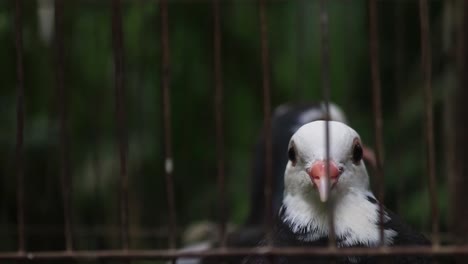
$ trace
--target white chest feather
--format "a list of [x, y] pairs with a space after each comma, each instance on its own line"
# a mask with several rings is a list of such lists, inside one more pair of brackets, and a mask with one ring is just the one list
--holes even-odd
[[[334, 225], [339, 247], [346, 247], [356, 245], [373, 246], [377, 246], [380, 240], [378, 204], [370, 202], [366, 197], [366, 195], [373, 197], [372, 193], [351, 192], [334, 204]], [[303, 197], [286, 194], [283, 201], [285, 208], [283, 216], [283, 221], [288, 224], [293, 232], [297, 235], [300, 240], [307, 241], [314, 241], [327, 236], [329, 232], [328, 219], [328, 214], [324, 204], [317, 201], [305, 201]], [[393, 230], [384, 230], [384, 239], [385, 245], [391, 245], [397, 233]], [[386, 214], [384, 221], [388, 221], [388, 217]]]

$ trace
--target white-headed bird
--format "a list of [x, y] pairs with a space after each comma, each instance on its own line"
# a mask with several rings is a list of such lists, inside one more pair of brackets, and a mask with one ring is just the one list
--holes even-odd
[[[344, 123], [329, 121], [329, 154], [327, 159], [326, 138], [326, 121], [316, 121], [304, 125], [290, 138], [288, 149], [288, 161], [284, 175], [284, 193], [281, 207], [272, 233], [272, 242], [275, 246], [298, 247], [327, 246], [329, 239], [329, 210], [333, 210], [337, 248], [354, 247], [375, 247], [380, 245], [380, 227], [384, 229], [384, 245], [388, 246], [399, 245], [426, 245], [430, 243], [424, 236], [412, 229], [400, 220], [397, 215], [386, 209], [384, 211], [384, 222], [380, 223], [379, 210], [379, 203], [369, 187], [369, 177], [363, 159], [363, 148], [361, 140], [357, 132]], [[275, 263], [318, 263], [328, 260], [315, 256], [300, 256], [296, 257], [278, 257]], [[338, 263], [374, 263], [376, 259], [369, 256], [350, 256], [338, 259]], [[428, 262], [427, 258], [416, 256], [395, 256], [392, 262], [401, 263], [424, 263]], [[267, 258], [251, 256], [244, 259], [244, 263], [267, 263]], [[265, 244], [265, 240], [259, 244]], [[327, 174], [327, 163], [329, 169]]]

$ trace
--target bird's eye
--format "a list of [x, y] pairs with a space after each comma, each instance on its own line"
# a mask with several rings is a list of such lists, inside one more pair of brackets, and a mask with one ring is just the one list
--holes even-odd
[[288, 151], [288, 157], [294, 167], [296, 164], [297, 159], [296, 155], [296, 152], [294, 146], [291, 146]]
[[353, 162], [357, 164], [358, 163], [360, 162], [363, 156], [363, 150], [359, 142], [355, 144], [354, 144], [352, 156]]

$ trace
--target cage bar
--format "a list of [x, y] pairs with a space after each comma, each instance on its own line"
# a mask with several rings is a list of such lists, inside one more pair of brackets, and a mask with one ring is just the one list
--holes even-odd
[[112, 0], [112, 29], [114, 65], [114, 77], [115, 99], [115, 113], [117, 121], [117, 130], [119, 153], [120, 177], [119, 200], [120, 228], [122, 248], [126, 251], [129, 247], [129, 235], [128, 231], [129, 227], [128, 214], [129, 216], [128, 197], [129, 190], [128, 185], [129, 181], [127, 164], [128, 156], [128, 137], [126, 125], [126, 121], [124, 101], [124, 71], [122, 17], [121, 10], [121, 4], [120, 0]]
[[226, 188], [224, 150], [223, 110], [223, 91], [222, 68], [222, 57], [221, 53], [222, 49], [221, 22], [220, 0], [212, 0], [213, 22], [214, 70], [214, 84], [215, 88], [214, 95], [214, 112], [215, 118], [216, 140], [217, 173], [219, 205], [219, 216], [220, 242], [221, 246], [225, 246], [226, 242], [226, 196], [225, 198]]
[[171, 122], [170, 97], [170, 59], [168, 13], [168, 4], [167, 0], [160, 0], [160, 8], [161, 29], [161, 60], [162, 70], [161, 74], [162, 86], [163, 126], [165, 171], [167, 197], [169, 213], [169, 248], [176, 248], [176, 238], [177, 226], [175, 206], [175, 200], [173, 178], [173, 156], [172, 145]]
[[305, 56], [306, 52], [305, 43], [306, 19], [307, 4], [306, 0], [296, 0], [295, 5], [297, 10], [296, 13], [297, 18], [296, 19], [295, 31], [296, 33], [296, 54], [297, 60], [296, 67], [296, 79], [293, 96], [293, 99], [298, 100], [302, 98], [304, 90], [305, 84]]
[[451, 188], [451, 193], [449, 202], [453, 207], [452, 212], [451, 231], [454, 233], [455, 243], [468, 243], [468, 223], [466, 219], [468, 215], [468, 203], [466, 203], [467, 194], [466, 189], [468, 182], [468, 167], [465, 159], [466, 155], [467, 138], [468, 130], [465, 122], [467, 114], [466, 105], [466, 98], [468, 95], [468, 91], [466, 88], [468, 85], [468, 52], [467, 48], [468, 40], [468, 5], [467, 1], [455, 1], [456, 10], [458, 10], [457, 19], [458, 22], [456, 36], [457, 36], [456, 53], [455, 52], [457, 69], [456, 88], [453, 92], [453, 123], [455, 124], [453, 133], [454, 151], [454, 160], [452, 163], [454, 167], [454, 173]]
[[55, 0], [55, 50], [56, 51], [55, 58], [56, 81], [58, 96], [59, 126], [60, 124], [59, 133], [60, 163], [60, 172], [61, 190], [63, 203], [65, 246], [66, 250], [69, 251], [73, 249], [71, 206], [71, 183], [70, 170], [69, 147], [70, 136], [69, 134], [67, 121], [68, 119], [68, 110], [67, 106], [68, 102], [67, 97], [67, 92], [64, 81], [64, 47], [63, 24], [63, 4], [62, 0]]
[[183, 258], [216, 257], [243, 256], [249, 255], [266, 256], [337, 256], [390, 256], [399, 255], [442, 256], [468, 256], [468, 245], [451, 245], [438, 247], [426, 246], [409, 246], [381, 247], [367, 248], [363, 247], [345, 248], [336, 249], [328, 247], [286, 247], [276, 248], [268, 247], [246, 248], [218, 249], [213, 249], [200, 251], [172, 250], [118, 250], [74, 251], [50, 251], [28, 252], [0, 252], [0, 260], [85, 260], [93, 260], [97, 259], [106, 260], [142, 260]]
[[372, 87], [372, 101], [374, 116], [375, 149], [376, 159], [376, 171], [378, 187], [377, 194], [379, 202], [379, 222], [381, 223], [380, 228], [380, 243], [383, 247], [384, 239], [384, 230], [383, 226], [384, 220], [384, 210], [383, 206], [384, 202], [384, 184], [383, 161], [383, 126], [381, 104], [381, 90], [379, 66], [379, 49], [377, 4], [377, 0], [369, 0], [369, 10], [370, 40], [369, 38], [370, 50], [371, 77]]
[[[405, 35], [405, 21], [403, 13], [404, 9], [401, 0], [395, 3], [394, 11], [395, 21], [394, 27], [395, 43], [395, 58], [394, 62], [395, 68], [394, 75], [394, 79], [396, 94], [396, 106], [397, 114], [396, 123], [397, 131], [403, 130], [402, 124], [403, 114], [402, 110], [403, 96], [403, 73], [405, 53], [404, 51]], [[402, 213], [403, 193], [405, 185], [404, 174], [399, 174], [400, 179], [397, 184], [397, 212]], [[402, 167], [402, 160], [401, 156], [403, 153], [403, 149], [400, 144], [396, 144], [396, 156], [395, 171], [401, 171]]]
[[420, 0], [419, 3], [420, 25], [421, 35], [421, 66], [423, 81], [424, 102], [425, 130], [425, 138], [427, 150], [426, 161], [429, 189], [429, 197], [431, 212], [432, 240], [434, 245], [439, 245], [439, 212], [437, 202], [436, 182], [435, 167], [435, 146], [434, 141], [432, 99], [432, 92], [431, 73], [432, 69], [431, 54], [430, 29], [429, 20], [429, 9], [427, 0]]
[[267, 233], [267, 239], [268, 243], [271, 243], [272, 218], [273, 214], [272, 203], [272, 144], [271, 123], [272, 125], [271, 116], [271, 99], [270, 76], [270, 60], [269, 55], [268, 32], [267, 9], [267, 5], [266, 0], [258, 0], [259, 8], [260, 29], [261, 47], [262, 78], [263, 98], [263, 114], [264, 118], [265, 152], [265, 186], [264, 190], [265, 200], [265, 225]]
[[[326, 115], [325, 129], [326, 169], [326, 178], [328, 182], [330, 186], [329, 172], [330, 174], [330, 133], [329, 128], [330, 112], [329, 108], [331, 88], [330, 85], [330, 56], [329, 33], [329, 21], [327, 5], [327, 0], [320, 0], [320, 28], [321, 50], [321, 84], [322, 94], [325, 106], [325, 117]], [[336, 247], [336, 239], [334, 221], [334, 213], [332, 209], [331, 200], [327, 200], [328, 214], [329, 240], [329, 246], [333, 248]]]
[[16, 60], [17, 87], [16, 96], [16, 169], [17, 185], [16, 196], [17, 212], [18, 252], [25, 252], [25, 225], [24, 202], [24, 152], [23, 148], [24, 136], [24, 115], [25, 117], [24, 108], [24, 80], [23, 57], [23, 43], [22, 34], [23, 30], [22, 23], [22, 0], [15, 0], [15, 38]]

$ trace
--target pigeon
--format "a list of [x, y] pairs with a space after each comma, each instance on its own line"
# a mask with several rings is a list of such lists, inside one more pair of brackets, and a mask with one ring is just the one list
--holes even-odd
[[[277, 215], [282, 202], [284, 186], [284, 171], [288, 160], [284, 158], [287, 150], [289, 141], [292, 135], [303, 125], [312, 121], [319, 120], [327, 120], [326, 109], [325, 103], [303, 102], [287, 102], [276, 107], [272, 115], [272, 140], [273, 146], [272, 150], [273, 162], [272, 174], [273, 185], [272, 206], [273, 208], [271, 217]], [[244, 224], [237, 229], [228, 233], [226, 247], [254, 247], [258, 245], [258, 241], [264, 237], [265, 231], [263, 224], [265, 219], [265, 201], [264, 197], [265, 175], [265, 162], [264, 155], [265, 145], [264, 134], [262, 130], [259, 136], [253, 152], [253, 169], [250, 177], [251, 181], [250, 202], [249, 201], [250, 210]], [[333, 120], [346, 123], [347, 119], [343, 111], [337, 104], [330, 102], [328, 120]], [[198, 244], [205, 246], [208, 244], [208, 248], [215, 248], [219, 246], [217, 241], [213, 239], [207, 240], [206, 239], [196, 243], [192, 243], [190, 248], [196, 248]], [[375, 158], [372, 150], [363, 146], [365, 159], [371, 166], [375, 166]], [[231, 263], [240, 263], [242, 258], [233, 257], [228, 259], [222, 259], [226, 262]], [[216, 263], [217, 259], [212, 260], [206, 257], [203, 261], [200, 259], [191, 259], [199, 261], [194, 263]], [[183, 259], [179, 259], [176, 263], [182, 263]]]
[[[272, 138], [272, 201], [272, 217], [276, 216], [282, 203], [284, 187], [284, 172], [288, 160], [284, 158], [288, 148], [288, 144], [291, 137], [301, 126], [310, 122], [318, 120], [327, 120], [325, 103], [301, 102], [287, 102], [276, 107], [272, 115], [272, 126], [271, 130]], [[263, 224], [265, 220], [265, 198], [264, 194], [265, 178], [265, 140], [262, 132], [254, 149], [253, 169], [251, 177], [250, 206], [249, 212], [243, 226], [228, 236], [228, 246], [237, 247], [254, 247], [264, 235], [264, 229]], [[347, 118], [343, 111], [336, 103], [329, 102], [329, 120], [347, 123]], [[363, 146], [364, 154], [364, 158], [371, 166], [375, 167], [375, 157], [373, 151], [365, 146]]]
[[[271, 129], [273, 146], [272, 150], [273, 162], [272, 174], [273, 181], [272, 188], [273, 186], [272, 204], [273, 208], [272, 217], [276, 215], [281, 205], [284, 187], [283, 182], [284, 170], [288, 161], [283, 158], [287, 149], [289, 140], [294, 133], [303, 125], [312, 121], [326, 119], [326, 107], [325, 103], [307, 102], [286, 102], [276, 107], [272, 114], [272, 125]], [[251, 175], [249, 175], [250, 183], [250, 188], [249, 213], [243, 224], [235, 230], [228, 233], [226, 246], [231, 247], [255, 247], [265, 234], [263, 225], [265, 218], [265, 201], [264, 197], [265, 175], [265, 146], [264, 129], [258, 134], [258, 139], [253, 149], [252, 160], [253, 167]], [[209, 248], [215, 248], [219, 246], [217, 239], [220, 234], [212, 235], [212, 231], [218, 231], [210, 227], [203, 230], [211, 230], [209, 235], [210, 239], [206, 239], [207, 235], [199, 236], [199, 239], [191, 239], [190, 247], [185, 247], [188, 249], [208, 247]], [[329, 119], [341, 122], [347, 122], [346, 116], [341, 108], [334, 103], [329, 102]], [[200, 261], [192, 263], [210, 263], [209, 258], [203, 260], [194, 258], [190, 261]], [[229, 263], [239, 263], [243, 258], [230, 258]], [[176, 262], [183, 264], [185, 260], [181, 258]], [[211, 262], [216, 263], [217, 259]], [[196, 226], [200, 226], [197, 222]]]
[[[360, 247], [375, 247], [380, 245], [380, 227], [384, 228], [384, 238], [383, 242], [384, 246], [425, 245], [430, 245], [430, 241], [424, 236], [407, 225], [395, 214], [384, 207], [384, 220], [381, 224], [379, 215], [380, 205], [369, 187], [369, 178], [363, 158], [363, 147], [361, 139], [356, 131], [342, 122], [329, 121], [315, 121], [304, 125], [296, 131], [291, 138], [287, 149], [287, 163], [284, 175], [284, 194], [281, 207], [275, 220], [271, 241], [274, 246], [285, 247], [326, 247], [329, 242], [329, 210], [333, 210], [336, 244], [337, 248]], [[316, 256], [277, 256], [274, 263], [328, 263], [329, 259]], [[334, 260], [340, 263], [377, 263], [376, 257], [367, 256], [347, 256]], [[427, 258], [420, 256], [394, 256], [391, 262], [400, 263], [430, 263]], [[246, 264], [271, 263], [263, 256], [247, 256], [242, 262]], [[329, 159], [326, 155], [325, 128], [326, 122], [329, 126]], [[257, 245], [266, 245], [267, 241], [263, 239]], [[328, 177], [326, 172], [328, 163], [329, 170]]]

